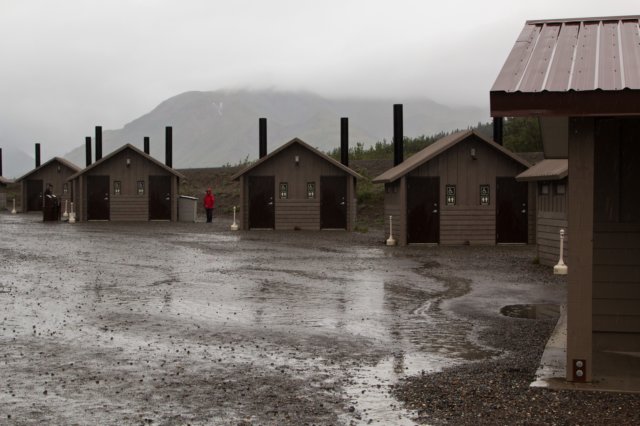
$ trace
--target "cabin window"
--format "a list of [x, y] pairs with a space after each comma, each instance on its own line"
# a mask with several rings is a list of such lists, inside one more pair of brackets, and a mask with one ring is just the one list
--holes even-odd
[[456, 186], [454, 185], [446, 185], [446, 205], [451, 206], [455, 205], [456, 203]]
[[284, 182], [281, 182], [279, 186], [280, 190], [279, 189], [280, 199], [287, 199], [288, 197], [288, 183]]
[[144, 181], [137, 181], [137, 194], [140, 195], [144, 195], [145, 191], [144, 186]]
[[114, 195], [121, 195], [121, 181], [114, 181]]
[[315, 197], [316, 189], [315, 182], [308, 182], [307, 185], [307, 198], [310, 199], [314, 199]]
[[544, 182], [546, 183], [542, 183], [539, 187], [539, 194], [542, 195], [548, 195], [550, 191], [549, 184], [550, 183]]
[[566, 185], [563, 183], [557, 183], [555, 187], [555, 191], [556, 195], [564, 195], [566, 192]]
[[63, 186], [63, 194], [66, 195], [68, 194], [68, 183], [64, 183]]
[[479, 196], [480, 194], [480, 205], [489, 205], [490, 203], [490, 185], [486, 184], [482, 184], [484, 185], [480, 185]]

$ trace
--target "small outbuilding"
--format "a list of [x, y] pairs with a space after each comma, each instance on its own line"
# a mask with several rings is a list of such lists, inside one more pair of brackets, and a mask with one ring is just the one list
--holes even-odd
[[333, 229], [353, 230], [356, 216], [356, 182], [360, 175], [348, 167], [316, 149], [299, 139], [295, 138], [269, 154], [262, 157], [253, 164], [231, 178], [240, 181], [240, 229], [310, 230]]
[[546, 158], [568, 158], [568, 174], [572, 182], [568, 189], [568, 216], [571, 245], [568, 280], [566, 335], [566, 379], [575, 382], [598, 382], [613, 389], [639, 390], [640, 386], [640, 201], [637, 185], [640, 180], [640, 52], [640, 16], [527, 21], [490, 92], [491, 115], [495, 117], [534, 116], [540, 119]]
[[127, 144], [83, 169], [69, 178], [73, 190], [76, 216], [76, 220], [81, 221], [99, 220], [104, 221], [148, 221], [153, 220], [178, 221], [178, 189], [179, 179], [184, 179], [183, 175], [130, 144]]
[[563, 258], [564, 262], [568, 262], [568, 197], [568, 159], [545, 159], [519, 175], [515, 179], [521, 182], [534, 182], [536, 186], [536, 233], [537, 257], [540, 263], [549, 266], [554, 266], [559, 261], [560, 229], [565, 231]]
[[374, 179], [373, 183], [383, 183], [385, 187], [385, 229], [388, 234], [390, 215], [393, 223], [393, 236], [401, 246], [414, 243], [465, 244], [528, 243], [534, 240], [534, 195], [529, 190], [529, 184], [517, 182], [514, 177], [530, 167], [529, 163], [507, 149], [474, 131], [462, 131], [445, 136]]
[[9, 183], [13, 183], [14, 182], [8, 179], [7, 179], [2, 176], [0, 176], [0, 210], [3, 210], [7, 208], [7, 195], [6, 190], [7, 186]]
[[52, 194], [56, 195], [63, 206], [66, 201], [71, 201], [73, 198], [73, 189], [68, 181], [69, 177], [78, 172], [80, 168], [66, 159], [59, 157], [55, 157], [43, 164], [37, 165], [39, 161], [37, 157], [36, 168], [16, 180], [21, 184], [22, 213], [33, 211], [42, 211], [44, 203], [43, 195], [48, 185], [52, 185]]

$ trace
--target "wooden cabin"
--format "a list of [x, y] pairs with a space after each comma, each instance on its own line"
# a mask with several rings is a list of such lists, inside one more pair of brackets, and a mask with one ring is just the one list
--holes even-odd
[[356, 182], [360, 175], [348, 167], [310, 146], [301, 140], [295, 138], [232, 177], [232, 179], [240, 181], [240, 229], [310, 230], [333, 229], [353, 230], [356, 216]]
[[373, 183], [385, 183], [385, 233], [389, 231], [389, 216], [393, 218], [393, 235], [400, 245], [419, 243], [448, 244], [469, 244], [528, 243], [534, 241], [534, 211], [531, 207], [535, 201], [527, 183], [517, 183], [514, 177], [531, 166], [525, 161], [502, 146], [473, 131], [464, 131], [449, 135], [437, 141], [374, 179]]
[[33, 211], [42, 211], [43, 207], [43, 195], [48, 185], [53, 185], [52, 193], [57, 196], [63, 206], [66, 201], [71, 201], [73, 198], [73, 189], [68, 181], [69, 177], [78, 172], [80, 168], [74, 164], [63, 158], [56, 157], [37, 167], [21, 177], [16, 181], [21, 183], [22, 213]]
[[132, 145], [127, 144], [83, 169], [69, 178], [73, 191], [76, 216], [76, 220], [81, 221], [99, 220], [104, 221], [148, 221], [152, 220], [169, 221], [178, 221], [178, 190], [179, 178], [185, 178], [182, 174], [155, 159]]
[[565, 231], [563, 255], [563, 261], [568, 264], [568, 197], [568, 161], [564, 159], [546, 159], [536, 164], [516, 177], [516, 180], [523, 182], [534, 182], [536, 186], [536, 233], [537, 257], [541, 265], [553, 266], [559, 261], [560, 229]]
[[527, 21], [490, 92], [491, 115], [495, 117], [536, 116], [540, 118], [546, 158], [568, 158], [568, 171], [571, 181], [568, 191], [568, 216], [571, 246], [568, 280], [567, 313], [566, 379], [575, 382], [595, 382], [623, 386], [635, 380], [636, 390], [640, 389], [640, 249], [640, 199], [637, 188], [640, 177], [640, 99], [640, 16], [534, 21]]

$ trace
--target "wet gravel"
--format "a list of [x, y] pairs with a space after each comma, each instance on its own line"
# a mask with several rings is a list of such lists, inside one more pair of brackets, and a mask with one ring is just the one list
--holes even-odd
[[366, 234], [333, 232], [229, 232], [230, 219], [217, 217], [212, 224], [42, 224], [35, 215], [0, 215], [0, 329], [0, 424], [282, 425], [520, 424], [638, 424], [638, 398], [626, 395], [574, 393], [528, 388], [555, 320], [527, 320], [500, 315], [503, 306], [522, 303], [555, 304], [564, 301], [564, 282], [533, 262], [533, 247], [384, 247], [382, 233], [374, 230]]

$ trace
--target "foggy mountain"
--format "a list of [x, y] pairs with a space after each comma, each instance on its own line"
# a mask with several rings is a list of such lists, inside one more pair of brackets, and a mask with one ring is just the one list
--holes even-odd
[[[214, 91], [210, 92], [186, 92], [166, 100], [149, 113], [129, 123], [119, 130], [103, 130], [103, 157], [128, 142], [142, 149], [144, 136], [150, 136], [151, 156], [165, 162], [165, 126], [173, 126], [173, 166], [177, 168], [211, 167], [237, 163], [247, 159], [256, 159], [258, 155], [258, 118], [267, 117], [268, 153], [296, 137], [323, 151], [327, 151], [340, 146], [340, 117], [349, 117], [349, 142], [352, 147], [359, 141], [367, 146], [383, 139], [391, 140], [393, 132], [393, 100], [327, 99], [310, 93], [270, 91]], [[467, 127], [488, 120], [488, 112], [480, 108], [450, 108], [427, 99], [404, 101], [404, 135], [410, 137]], [[79, 166], [85, 166], [85, 149], [82, 145], [64, 156]]]
[[[2, 149], [2, 175], [6, 178], [11, 179], [15, 179], [20, 177], [35, 167], [35, 152], [30, 155], [17, 148], [10, 145], [0, 145]], [[43, 163], [49, 159], [41, 161]]]

